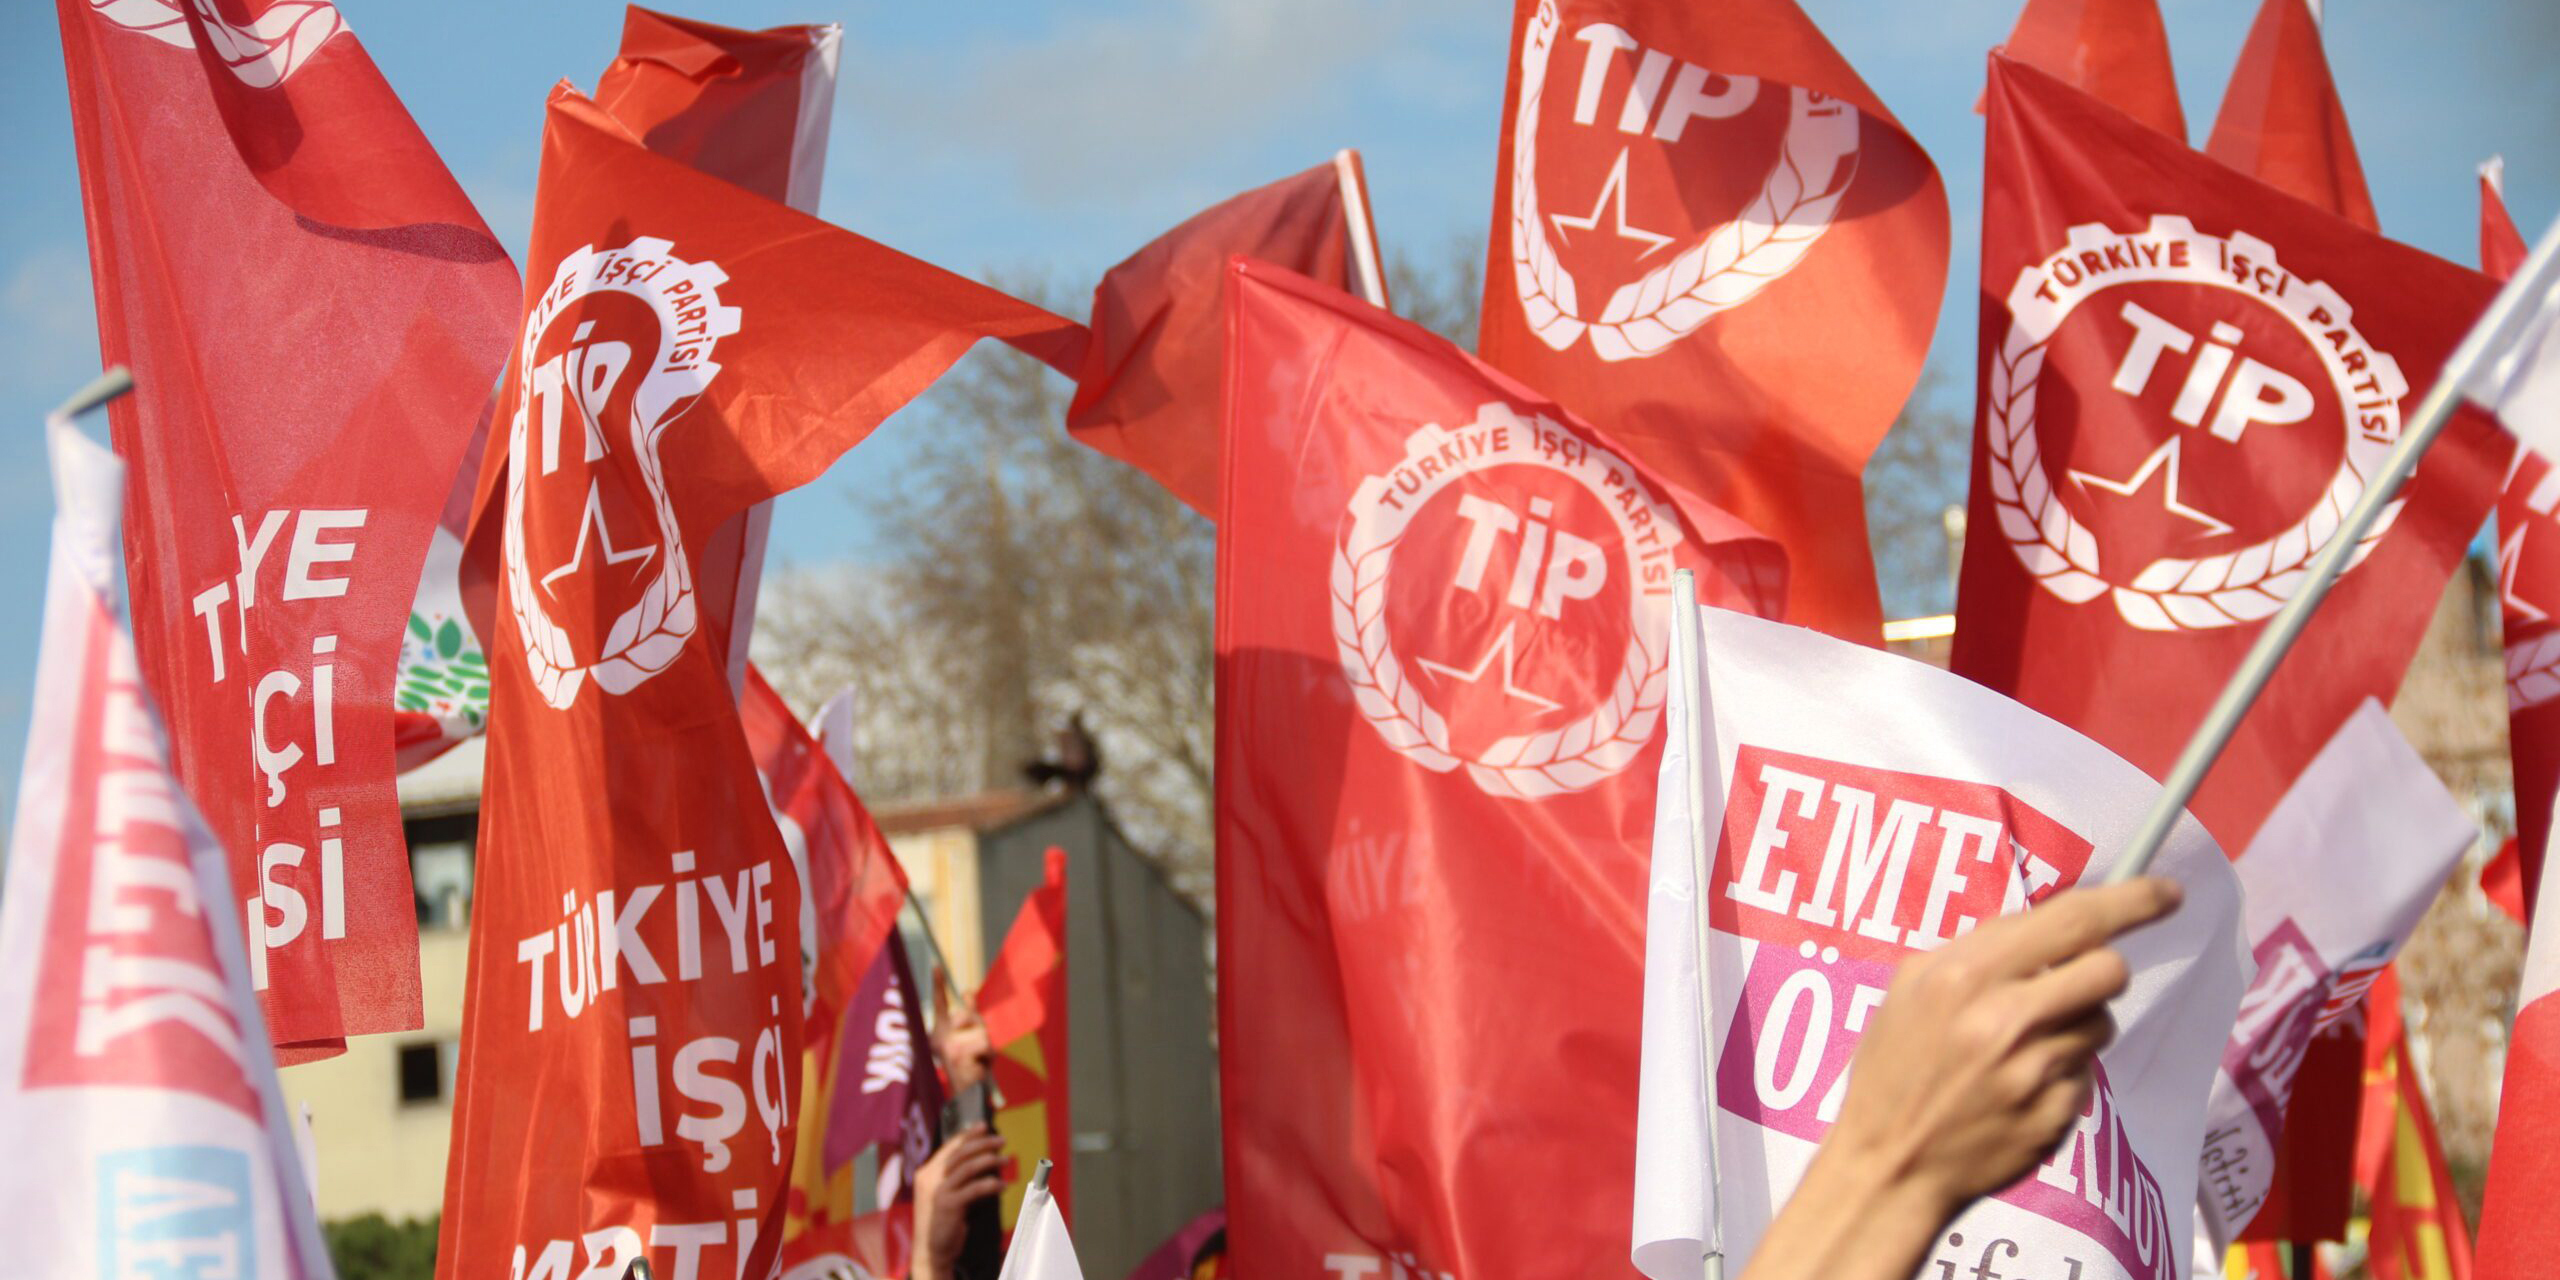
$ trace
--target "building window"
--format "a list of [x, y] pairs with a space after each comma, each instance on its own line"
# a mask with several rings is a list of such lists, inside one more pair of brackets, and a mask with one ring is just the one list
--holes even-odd
[[445, 1047], [442, 1042], [426, 1041], [399, 1046], [397, 1057], [399, 1101], [405, 1105], [442, 1103], [446, 1095]]

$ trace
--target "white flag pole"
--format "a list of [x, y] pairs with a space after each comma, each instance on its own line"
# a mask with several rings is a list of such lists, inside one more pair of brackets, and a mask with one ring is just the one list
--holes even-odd
[[1356, 150], [1342, 149], [1333, 158], [1347, 223], [1355, 273], [1366, 301], [1383, 309], [1389, 306], [1380, 260], [1380, 252], [1370, 212], [1359, 158]]
[[2414, 472], [2419, 456], [2438, 435], [2491, 361], [2510, 347], [2533, 318], [2542, 299], [2560, 284], [2560, 220], [2555, 223], [2440, 369], [2432, 386], [2411, 414], [2380, 470], [2306, 569], [2304, 580], [2262, 631], [2165, 777], [2159, 798], [2107, 876], [2106, 883], [2119, 883], [2143, 874], [2247, 712], [2376, 519]]
[[[1708, 712], [1703, 695], [1703, 620], [1692, 570], [1675, 570], [1671, 659], [1688, 719], [1681, 726], [1689, 767], [1682, 776], [1694, 897], [1693, 926], [1699, 1005], [1700, 1058], [1705, 1109], [1705, 1133], [1709, 1186], [1721, 1188], [1720, 1158], [1715, 1139], [1716, 1091], [1712, 1045], [1714, 1002], [1708, 981], [1710, 841], [1707, 819], [1707, 770], [1720, 768], [1720, 762], [1702, 748], [1709, 736], [1698, 729]], [[1721, 1280], [1724, 1275], [1719, 1194], [1703, 1258], [1703, 1280]]]

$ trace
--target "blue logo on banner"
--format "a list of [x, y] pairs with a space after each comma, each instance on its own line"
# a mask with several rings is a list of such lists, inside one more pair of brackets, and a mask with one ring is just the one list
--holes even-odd
[[168, 1146], [106, 1153], [97, 1163], [101, 1280], [231, 1280], [256, 1274], [252, 1187], [248, 1154], [230, 1147]]

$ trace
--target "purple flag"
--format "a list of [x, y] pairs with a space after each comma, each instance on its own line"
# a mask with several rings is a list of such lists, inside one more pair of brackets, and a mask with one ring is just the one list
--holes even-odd
[[824, 1155], [827, 1168], [839, 1168], [870, 1146], [883, 1146], [878, 1203], [890, 1204], [906, 1194], [916, 1168], [935, 1148], [944, 1099], [933, 1052], [902, 939], [893, 934], [870, 965], [843, 1022], [839, 1077], [827, 1120]]

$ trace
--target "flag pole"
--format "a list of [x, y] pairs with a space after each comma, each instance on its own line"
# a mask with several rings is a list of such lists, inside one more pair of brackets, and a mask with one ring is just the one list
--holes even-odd
[[2413, 474], [2421, 454], [2450, 421], [2471, 383], [2494, 354], [2507, 350], [2536, 313], [2536, 303], [2560, 281], [2560, 220], [2556, 222], [2446, 361], [2371, 482], [2311, 562], [2300, 585], [2261, 632], [2162, 781], [2161, 794], [2104, 881], [2120, 883], [2144, 873], [2243, 718], [2383, 510]]
[[[1674, 575], [1674, 612], [1671, 642], [1671, 659], [1688, 719], [1682, 726], [1688, 765], [1682, 776], [1694, 899], [1692, 915], [1699, 1005], [1699, 1026], [1709, 1184], [1720, 1185], [1720, 1159], [1715, 1139], [1716, 1089], [1713, 1055], [1709, 1050], [1714, 1018], [1714, 1001], [1707, 979], [1710, 932], [1709, 913], [1709, 843], [1706, 821], [1707, 771], [1721, 766], [1699, 748], [1707, 737], [1698, 728], [1707, 712], [1703, 696], [1703, 622], [1693, 570], [1677, 569]], [[1712, 1222], [1703, 1260], [1703, 1280], [1724, 1280], [1720, 1211]]]
[[1342, 149], [1333, 158], [1346, 218], [1355, 273], [1365, 300], [1384, 310], [1389, 306], [1380, 260], [1380, 252], [1368, 204], [1364, 173], [1356, 150]]
[[110, 403], [133, 390], [135, 382], [126, 366], [118, 365], [110, 368], [76, 392], [48, 415], [48, 420], [67, 422]]

